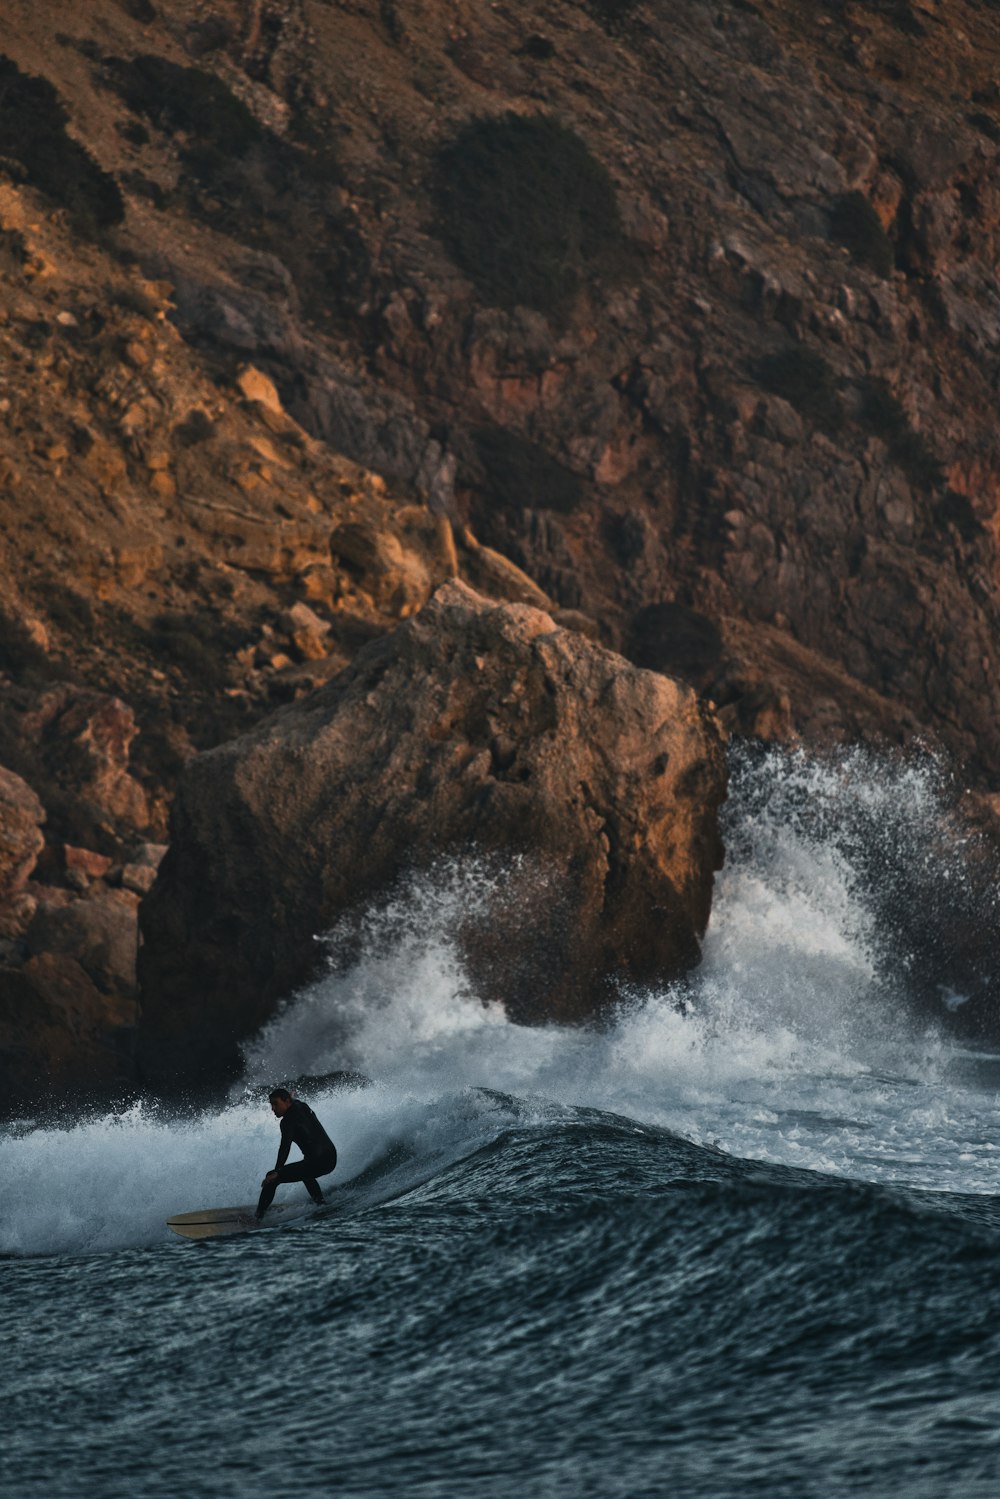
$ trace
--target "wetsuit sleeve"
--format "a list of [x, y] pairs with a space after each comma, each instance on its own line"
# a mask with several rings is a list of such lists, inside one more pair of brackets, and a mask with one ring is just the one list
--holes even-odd
[[286, 1163], [289, 1154], [292, 1142], [290, 1133], [286, 1126], [286, 1120], [282, 1118], [281, 1127], [281, 1140], [274, 1169], [278, 1170]]

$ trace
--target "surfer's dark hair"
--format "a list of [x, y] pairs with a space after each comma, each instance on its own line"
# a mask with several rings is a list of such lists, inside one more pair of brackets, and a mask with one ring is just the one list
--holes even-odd
[[268, 1096], [270, 1102], [275, 1099], [290, 1100], [292, 1096], [288, 1089], [279, 1086], [271, 1090]]

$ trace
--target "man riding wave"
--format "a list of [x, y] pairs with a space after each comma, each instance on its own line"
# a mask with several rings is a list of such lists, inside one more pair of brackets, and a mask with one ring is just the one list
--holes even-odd
[[[281, 1140], [275, 1165], [264, 1177], [255, 1216], [259, 1222], [271, 1204], [279, 1183], [302, 1181], [314, 1203], [321, 1205], [325, 1198], [316, 1178], [329, 1174], [335, 1169], [337, 1161], [336, 1148], [312, 1109], [302, 1101], [294, 1098], [287, 1088], [277, 1087], [268, 1094], [272, 1112], [280, 1120]], [[290, 1165], [286, 1164], [292, 1144], [296, 1144], [302, 1152], [303, 1159]]]

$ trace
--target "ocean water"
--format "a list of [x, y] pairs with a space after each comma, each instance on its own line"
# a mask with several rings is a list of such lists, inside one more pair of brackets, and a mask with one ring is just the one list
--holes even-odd
[[[736, 764], [726, 832], [728, 848], [701, 968], [685, 986], [628, 995], [603, 1031], [521, 1030], [471, 994], [451, 938], [460, 915], [503, 898], [503, 880], [467, 860], [399, 891], [367, 920], [346, 970], [333, 937], [330, 972], [246, 1048], [247, 1079], [225, 1105], [178, 1118], [147, 1103], [113, 1117], [19, 1124], [0, 1135], [0, 1326], [4, 1423], [0, 1491], [19, 1496], [141, 1495], [574, 1496], [993, 1499], [1000, 1494], [1000, 1057], [949, 1039], [925, 1004], [934, 976], [918, 933], [950, 906], [969, 914], [968, 850], [942, 810], [942, 776], [931, 764], [892, 768], [858, 754], [824, 766], [774, 753]], [[187, 1208], [252, 1201], [278, 1141], [261, 1085], [341, 1068], [364, 1072], [372, 1083], [320, 1081], [305, 1090], [339, 1146], [340, 1163], [318, 1212], [298, 1186], [279, 1189], [301, 1215], [243, 1237], [198, 1244], [171, 1236], [163, 1219]], [[966, 997], [941, 976], [942, 1010]], [[924, 889], [928, 921], [912, 920]]]

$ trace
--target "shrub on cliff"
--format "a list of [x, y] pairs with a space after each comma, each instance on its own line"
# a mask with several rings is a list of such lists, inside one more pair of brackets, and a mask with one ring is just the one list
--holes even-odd
[[863, 0], [863, 8], [882, 15], [904, 33], [914, 37], [923, 37], [927, 35], [926, 27], [921, 22], [909, 0]]
[[862, 384], [861, 419], [871, 432], [886, 444], [891, 460], [899, 466], [913, 485], [919, 488], [934, 488], [941, 484], [943, 477], [940, 464], [929, 449], [923, 436], [913, 429], [902, 405], [883, 379], [869, 376]]
[[219, 689], [230, 681], [229, 657], [235, 638], [230, 631], [225, 630], [215, 615], [192, 613], [185, 614], [160, 613], [155, 619], [152, 628], [146, 633], [146, 644], [156, 657], [198, 679], [202, 686]]
[[588, 0], [588, 8], [610, 34], [617, 34], [623, 27], [629, 16], [636, 8], [638, 0]]
[[261, 144], [268, 134], [248, 108], [216, 75], [199, 68], [179, 65], [157, 55], [147, 54], [128, 59], [112, 59], [108, 65], [111, 83], [128, 108], [165, 132], [178, 133], [183, 137], [179, 152], [182, 162], [198, 183], [210, 188], [229, 171], [232, 163], [244, 159], [252, 148]]
[[834, 373], [823, 357], [808, 348], [795, 346], [762, 358], [757, 368], [758, 379], [764, 388], [788, 401], [801, 414], [825, 431], [835, 432], [842, 424], [842, 411], [838, 398]]
[[645, 606], [634, 616], [626, 644], [626, 654], [639, 666], [698, 684], [704, 676], [718, 666], [723, 652], [723, 640], [717, 625], [707, 616], [682, 604], [674, 602], [660, 602]]
[[177, 150], [184, 172], [178, 187], [191, 213], [247, 244], [278, 254], [317, 315], [351, 316], [363, 300], [368, 261], [362, 240], [336, 194], [343, 173], [326, 125], [297, 118], [292, 138], [281, 138], [259, 120], [219, 77], [199, 67], [182, 66], [151, 54], [106, 61], [103, 77], [134, 113], [142, 116], [150, 125], [177, 137]]
[[[130, 59], [111, 59], [107, 65], [110, 84], [130, 109], [163, 131], [181, 135], [180, 158], [197, 182], [213, 190], [227, 185], [242, 165], [257, 157], [256, 175], [270, 177], [272, 190], [294, 190], [299, 179], [311, 184], [339, 182], [339, 164], [327, 136], [300, 125], [297, 148], [276, 135], [214, 74], [198, 67], [179, 65], [151, 53]], [[248, 169], [244, 166], [241, 182], [246, 186]]]
[[474, 437], [478, 457], [483, 469], [485, 490], [496, 505], [503, 510], [545, 509], [566, 513], [576, 510], [583, 493], [583, 485], [579, 477], [550, 456], [544, 449], [508, 429], [487, 426], [476, 431]]
[[124, 206], [119, 187], [81, 144], [67, 134], [68, 115], [55, 89], [46, 79], [25, 75], [10, 58], [0, 55], [0, 157], [16, 163], [29, 183], [67, 211], [76, 230], [92, 237], [124, 220]]
[[213, 74], [202, 69], [180, 65], [153, 54], [143, 54], [128, 60], [118, 59], [110, 61], [110, 75], [116, 90], [129, 108], [163, 130], [183, 133], [191, 139], [213, 144], [224, 155], [240, 157], [262, 137], [263, 129], [251, 111]]
[[454, 258], [491, 304], [509, 308], [521, 305], [559, 316], [566, 313], [584, 279], [608, 272], [624, 251], [625, 240], [611, 177], [577, 134], [550, 117], [509, 115], [473, 120], [439, 151], [432, 187], [439, 216], [438, 231]]
[[856, 261], [867, 266], [883, 278], [889, 276], [894, 268], [895, 260], [893, 245], [885, 231], [877, 213], [867, 198], [856, 190], [837, 198], [831, 213], [830, 231], [833, 238], [848, 249]]

